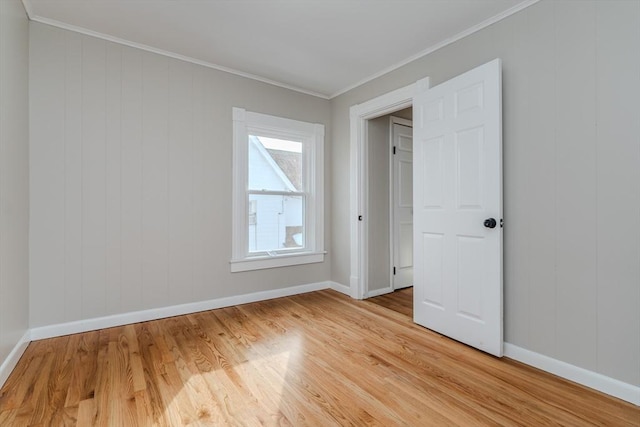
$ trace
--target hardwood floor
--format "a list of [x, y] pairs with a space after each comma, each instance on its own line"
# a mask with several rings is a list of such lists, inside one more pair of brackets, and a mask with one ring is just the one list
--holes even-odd
[[408, 316], [367, 301], [356, 301], [330, 290], [307, 294], [40, 341], [32, 342], [0, 393], [0, 426], [80, 426], [281, 425], [476, 426], [493, 425], [640, 426], [640, 408], [507, 359], [497, 359], [414, 325]]
[[367, 301], [381, 306], [405, 315], [412, 319], [413, 317], [413, 287], [408, 287], [386, 294], [368, 299]]

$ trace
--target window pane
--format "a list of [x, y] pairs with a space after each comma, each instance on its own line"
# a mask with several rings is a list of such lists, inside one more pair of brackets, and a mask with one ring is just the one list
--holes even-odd
[[253, 135], [249, 135], [248, 147], [249, 167], [249, 189], [254, 190], [287, 191], [303, 191], [302, 156], [303, 143], [296, 141], [284, 140]]
[[248, 242], [249, 252], [260, 252], [300, 248], [304, 247], [304, 229], [303, 224], [304, 200], [303, 196], [249, 194], [249, 208], [248, 212], [249, 218]]

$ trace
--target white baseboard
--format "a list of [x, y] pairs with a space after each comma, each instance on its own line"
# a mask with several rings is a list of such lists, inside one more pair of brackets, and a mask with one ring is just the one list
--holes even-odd
[[374, 297], [393, 292], [393, 288], [391, 286], [371, 291], [367, 292], [365, 298], [369, 298]]
[[349, 285], [350, 290], [349, 294], [352, 298], [357, 299], [363, 299], [363, 295], [358, 295], [358, 281], [359, 283], [358, 277], [354, 276], [350, 276], [350, 280]]
[[629, 384], [586, 369], [575, 366], [567, 363], [517, 346], [509, 343], [504, 343], [504, 356], [548, 372], [569, 380], [634, 404], [640, 406], [640, 387]]
[[17, 364], [27, 347], [31, 340], [30, 337], [30, 332], [31, 331], [27, 330], [4, 361], [0, 366], [0, 388], [2, 387]]
[[[330, 288], [347, 295], [351, 295], [351, 288], [336, 282], [327, 281], [247, 294], [173, 306], [127, 313], [71, 322], [34, 328], [26, 332], [5, 360], [0, 366], [0, 387], [4, 384], [31, 340], [36, 340], [106, 328], [202, 311], [289, 296]], [[640, 406], [640, 387], [629, 384], [552, 358], [508, 343], [504, 343], [504, 355], [508, 357], [602, 392]], [[370, 297], [391, 292], [391, 288], [385, 288], [368, 293]]]
[[319, 282], [309, 284], [222, 298], [140, 311], [107, 316], [33, 328], [31, 330], [31, 340], [37, 340], [106, 328], [147, 321], [220, 308], [277, 298], [306, 293], [318, 290], [332, 288], [332, 282]]
[[348, 296], [351, 296], [351, 288], [348, 286], [341, 284], [337, 282], [330, 281], [329, 284], [331, 289], [344, 294]]

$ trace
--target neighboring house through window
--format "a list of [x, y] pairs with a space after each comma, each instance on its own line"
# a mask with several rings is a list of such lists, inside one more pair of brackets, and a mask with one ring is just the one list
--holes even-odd
[[233, 216], [233, 258], [231, 262], [231, 272], [242, 271], [324, 261], [323, 235], [323, 160], [324, 126], [257, 113], [249, 112], [239, 108], [233, 108], [234, 129]]

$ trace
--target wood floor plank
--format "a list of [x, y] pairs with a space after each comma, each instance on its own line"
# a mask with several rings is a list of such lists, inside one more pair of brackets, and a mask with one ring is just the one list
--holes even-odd
[[92, 331], [82, 334], [76, 334], [79, 338], [76, 348], [73, 348], [75, 355], [69, 387], [65, 403], [65, 407], [70, 408], [78, 408], [79, 404], [82, 400], [93, 398], [95, 387], [95, 380], [96, 376], [98, 343], [99, 331]]
[[194, 342], [198, 345], [191, 351], [194, 356], [193, 360], [200, 370], [206, 373], [204, 378], [212, 394], [216, 397], [215, 401], [219, 412], [227, 425], [236, 421], [247, 422], [254, 419], [259, 403], [256, 397], [251, 394], [235, 366], [247, 362], [245, 355], [235, 353], [235, 346], [238, 342], [229, 340], [229, 332], [224, 332], [224, 327], [214, 315], [210, 314], [196, 317], [190, 317], [191, 325], [184, 337], [187, 342]]
[[400, 313], [411, 318], [413, 317], [413, 287], [409, 287], [394, 291], [394, 292], [382, 295], [374, 298], [370, 298], [368, 302], [381, 306]]
[[107, 374], [110, 380], [110, 384], [107, 397], [108, 402], [107, 409], [109, 416], [110, 422], [117, 425], [133, 425], [137, 417], [136, 412], [133, 382], [133, 377], [129, 355], [129, 342], [124, 328], [112, 328], [110, 331], [108, 354], [109, 361]]
[[[29, 354], [25, 353], [11, 375], [7, 380], [0, 392], [0, 408], [5, 411], [16, 410], [21, 408], [29, 403], [28, 401], [33, 392], [33, 384], [37, 375], [41, 370], [41, 366], [44, 359], [44, 355], [37, 351], [30, 351]], [[33, 342], [29, 347], [34, 346]]]
[[15, 419], [17, 415], [18, 411], [18, 409], [6, 409], [1, 412], [0, 413], [0, 426], [15, 426], [16, 424]]
[[165, 320], [156, 322], [147, 322], [141, 330], [141, 353], [145, 366], [149, 367], [148, 373], [147, 388], [156, 391], [150, 395], [152, 406], [155, 410], [154, 418], [170, 425], [187, 425], [193, 423], [195, 410], [189, 396], [181, 393], [182, 383], [173, 362], [173, 357], [170, 353], [159, 327]]
[[[333, 366], [346, 366], [346, 371], [340, 374], [347, 377], [350, 371], [362, 376], [362, 367], [366, 367], [366, 372], [370, 374], [365, 378], [383, 379], [384, 383], [365, 384], [365, 389], [370, 394], [380, 390], [388, 391], [393, 382], [388, 379], [394, 374], [387, 369], [391, 365], [376, 354], [376, 348], [379, 343], [387, 343], [385, 338], [378, 335], [377, 344], [364, 342], [359, 346], [354, 346], [350, 343], [351, 339], [344, 340], [344, 334], [339, 323], [335, 323], [337, 319], [347, 325], [354, 325], [360, 321], [355, 317], [335, 315], [328, 315], [326, 319], [334, 319], [334, 324], [330, 329], [333, 333], [324, 341], [338, 347], [339, 353], [347, 356], [342, 362], [338, 361], [334, 362]], [[411, 425], [420, 425], [424, 423], [425, 417], [436, 425], [451, 424], [450, 420], [431, 408], [424, 412], [429, 407], [422, 404], [413, 406], [403, 407], [404, 399], [412, 400], [411, 393], [406, 395], [400, 394], [401, 399], [397, 402], [393, 402], [393, 395], [383, 396], [379, 404], [384, 407], [391, 408], [398, 408], [398, 412], [402, 414], [402, 418]], [[469, 408], [456, 408], [464, 414], [465, 425], [479, 424], [478, 416], [470, 413]], [[322, 311], [326, 313], [332, 310], [320, 296], [310, 304], [314, 307], [322, 307]], [[362, 326], [370, 330], [377, 329], [376, 325], [371, 326], [362, 324]], [[356, 377], [355, 381], [362, 383], [367, 380]]]
[[[44, 423], [50, 420], [53, 415], [51, 411], [52, 407], [52, 395], [61, 376], [60, 369], [65, 352], [65, 348], [69, 341], [69, 336], [65, 336], [57, 340], [53, 340], [41, 343], [41, 349], [44, 353], [45, 358], [40, 373], [36, 378], [33, 384], [33, 394], [30, 400], [33, 406], [28, 408], [23, 407], [19, 414], [26, 414], [27, 411], [32, 414], [28, 425], [36, 425]], [[49, 372], [49, 375], [42, 375], [42, 371]]]
[[[301, 367], [300, 355], [298, 355], [300, 334], [295, 334], [286, 339], [269, 340], [254, 349], [258, 357], [252, 363], [258, 367], [258, 372], [275, 392], [271, 398], [278, 404], [288, 420], [292, 420], [293, 425], [317, 425], [322, 423], [323, 417], [319, 405], [314, 403], [318, 393], [311, 391], [311, 386], [307, 378], [303, 379], [297, 378], [297, 383], [292, 379], [293, 372], [299, 371]], [[274, 305], [270, 305], [273, 316], [264, 316], [265, 312], [251, 310], [259, 306], [253, 305], [245, 305], [238, 308], [241, 312], [245, 313], [245, 323], [251, 324], [251, 328], [262, 332], [266, 335], [274, 332], [281, 338], [293, 329], [274, 322], [273, 318], [282, 318], [277, 312]], [[310, 390], [308, 393], [294, 392], [296, 385], [301, 386], [304, 380], [304, 390]]]
[[492, 357], [412, 323], [412, 289], [407, 289], [361, 302], [329, 290], [130, 325], [31, 343], [0, 393], [0, 425], [17, 426], [53, 425], [58, 426], [177, 426], [184, 425], [249, 426], [327, 426], [350, 425], [391, 426], [530, 426], [534, 425], [591, 426], [640, 426], [640, 408], [511, 360]]
[[40, 422], [45, 425], [55, 425], [59, 426], [74, 425], [75, 423], [74, 409], [66, 408], [65, 404], [71, 381], [74, 363], [75, 351], [81, 339], [80, 335], [73, 335], [68, 337], [69, 339], [66, 344], [54, 350], [57, 354], [63, 356], [58, 358], [57, 357], [58, 365], [52, 369], [58, 376], [49, 382], [49, 386], [50, 394], [47, 400], [48, 402], [49, 410], [45, 411], [45, 416]]
[[183, 385], [183, 392], [192, 397], [195, 413], [198, 423], [202, 423], [208, 425], [222, 425], [224, 420], [221, 416], [213, 394], [210, 389], [202, 374], [198, 369], [191, 356], [191, 351], [192, 347], [188, 338], [185, 337], [185, 330], [191, 326], [185, 317], [180, 318], [175, 318], [167, 319], [168, 324], [165, 328], [165, 340], [173, 355], [173, 360]]
[[[326, 394], [338, 397], [336, 406], [340, 406], [343, 401], [349, 406], [350, 396], [342, 396], [343, 392], [348, 389], [350, 393], [359, 394], [363, 393], [361, 389], [348, 380], [351, 373], [357, 371], [353, 369], [351, 357], [341, 357], [337, 361], [327, 347], [329, 341], [335, 337], [334, 333], [313, 337], [305, 337], [310, 341], [301, 359], [307, 363], [306, 367], [298, 366], [299, 371], [310, 371], [313, 375], [306, 375], [306, 381], [318, 388], [325, 384]], [[344, 412], [348, 414], [343, 421], [347, 422], [350, 414], [359, 411], [362, 417], [368, 417], [373, 420], [369, 424], [376, 425], [378, 421], [384, 425], [388, 425], [392, 418], [386, 417], [388, 422], [385, 422], [385, 417], [378, 409], [385, 406], [374, 399], [367, 399], [373, 404], [367, 409], [365, 404], [356, 410], [351, 406], [345, 407]], [[295, 328], [285, 322], [286, 327], [280, 325], [280, 329]], [[314, 382], [315, 378], [323, 378], [320, 385]], [[365, 381], [374, 376], [366, 376], [361, 380]], [[332, 329], [336, 329], [336, 325], [332, 325]], [[375, 414], [377, 418], [373, 417], [371, 413]], [[260, 318], [256, 315], [251, 318]], [[331, 377], [331, 381], [326, 380]], [[321, 330], [326, 328], [318, 328]]]

